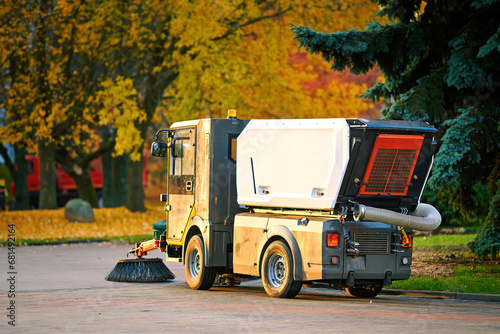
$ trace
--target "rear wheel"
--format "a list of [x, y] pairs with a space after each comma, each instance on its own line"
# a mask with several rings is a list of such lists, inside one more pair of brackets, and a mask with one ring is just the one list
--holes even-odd
[[291, 251], [288, 246], [282, 241], [275, 241], [267, 248], [264, 254], [261, 270], [263, 284], [266, 292], [270, 297], [287, 298], [293, 298], [298, 294], [302, 286], [302, 282], [293, 280], [293, 264]]
[[191, 238], [188, 244], [186, 251], [185, 272], [188, 285], [193, 289], [198, 290], [207, 290], [211, 288], [214, 282], [216, 274], [215, 268], [205, 266], [205, 258], [203, 241], [200, 235], [196, 235]]
[[382, 285], [374, 285], [376, 286], [362, 287], [351, 287], [345, 288], [346, 291], [350, 296], [362, 298], [373, 298], [377, 296], [380, 292], [382, 289]]

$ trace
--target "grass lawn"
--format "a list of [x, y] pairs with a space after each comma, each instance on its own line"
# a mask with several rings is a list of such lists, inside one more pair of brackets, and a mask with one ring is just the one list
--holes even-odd
[[465, 246], [469, 242], [473, 241], [476, 235], [474, 234], [440, 234], [442, 235], [420, 236], [414, 238], [414, 243], [413, 245], [414, 249], [429, 247], [436, 247], [440, 248], [458, 246]]
[[500, 294], [500, 281], [499, 266], [482, 266], [473, 267], [458, 267], [453, 273], [457, 276], [445, 277], [411, 277], [409, 280], [392, 282], [391, 288], [397, 289], [412, 290], [439, 291], [444, 291], [472, 293]]
[[[500, 267], [497, 260], [493, 259], [479, 259], [468, 250], [456, 250], [456, 247], [465, 246], [475, 238], [475, 234], [457, 234], [453, 235], [444, 235], [422, 236], [414, 238], [414, 250], [419, 251], [437, 253], [455, 253], [457, 261], [453, 271], [453, 276], [445, 277], [412, 277], [408, 280], [404, 281], [394, 281], [390, 288], [412, 290], [445, 291], [472, 293], [479, 293], [500, 294]], [[450, 247], [455, 247], [455, 249], [450, 250]]]

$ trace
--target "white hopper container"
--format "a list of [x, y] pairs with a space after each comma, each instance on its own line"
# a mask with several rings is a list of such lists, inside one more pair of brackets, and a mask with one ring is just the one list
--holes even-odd
[[292, 120], [251, 120], [237, 139], [237, 185], [238, 203], [242, 205], [262, 207], [330, 210], [334, 208], [349, 158], [349, 126], [345, 119], [296, 119]]

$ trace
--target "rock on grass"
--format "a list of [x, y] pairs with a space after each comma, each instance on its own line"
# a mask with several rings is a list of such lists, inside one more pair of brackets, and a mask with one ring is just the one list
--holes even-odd
[[81, 199], [73, 199], [69, 201], [65, 206], [65, 210], [64, 212], [66, 220], [73, 222], [94, 222], [94, 214], [93, 209], [89, 202], [87, 202]]

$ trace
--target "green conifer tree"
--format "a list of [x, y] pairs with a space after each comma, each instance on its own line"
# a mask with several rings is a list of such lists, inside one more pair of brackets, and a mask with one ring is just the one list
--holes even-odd
[[327, 61], [332, 63], [332, 69], [339, 71], [347, 69], [355, 73], [365, 73], [377, 64], [385, 76], [385, 82], [368, 89], [362, 97], [377, 100], [393, 101], [382, 113], [384, 118], [427, 121], [439, 129], [439, 146], [429, 184], [435, 189], [449, 190], [452, 194], [451, 202], [467, 215], [474, 215], [473, 197], [475, 184], [487, 184], [490, 196], [488, 217], [474, 241], [468, 245], [479, 257], [494, 256], [500, 251], [500, 126], [500, 0], [465, 0], [461, 1], [441, 0], [379, 0], [380, 16], [387, 16], [391, 23], [385, 25], [371, 21], [363, 31], [353, 30], [331, 33], [318, 33], [305, 26], [293, 26], [292, 30], [301, 47], [312, 53], [319, 53]]

